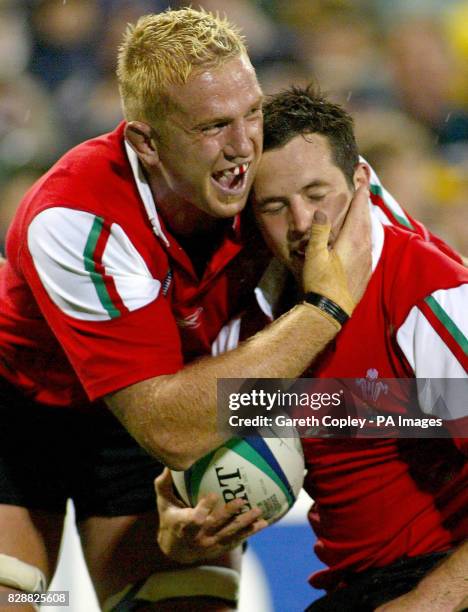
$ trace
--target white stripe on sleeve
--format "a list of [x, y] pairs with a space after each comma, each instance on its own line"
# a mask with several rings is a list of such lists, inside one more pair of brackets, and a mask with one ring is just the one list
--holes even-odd
[[[419, 387], [419, 397], [421, 409], [428, 414], [439, 416], [445, 419], [454, 419], [467, 416], [468, 408], [460, 390], [468, 379], [466, 370], [424, 315], [415, 305], [403, 324], [399, 329], [396, 336], [397, 342], [400, 347], [418, 379], [425, 379], [424, 383]], [[468, 295], [468, 285], [463, 285], [452, 289], [436, 291], [432, 297], [439, 303], [461, 331], [466, 335], [468, 334], [468, 320], [466, 307]], [[465, 379], [465, 382], [454, 382], [449, 379]], [[439, 402], [439, 397], [445, 401]]]
[[[80, 320], [100, 321], [110, 319], [109, 309], [104, 306], [97, 289], [97, 285], [105, 286], [102, 275], [91, 273], [85, 263], [84, 253], [97, 216], [87, 212], [60, 207], [48, 208], [36, 216], [28, 228], [28, 247], [41, 282], [53, 302], [66, 314]], [[125, 306], [131, 311], [146, 305], [155, 300], [159, 294], [161, 283], [152, 277], [144, 260], [120, 226], [112, 223], [102, 258], [105, 274], [112, 277], [118, 294]]]

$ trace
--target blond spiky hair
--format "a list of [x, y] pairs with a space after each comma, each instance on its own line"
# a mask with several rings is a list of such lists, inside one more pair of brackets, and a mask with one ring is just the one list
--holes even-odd
[[180, 10], [167, 10], [161, 13], [147, 15], [140, 18], [135, 25], [128, 25], [123, 42], [119, 49], [117, 73], [124, 113], [127, 120], [140, 120], [151, 124], [155, 122], [158, 116], [167, 109], [166, 89], [169, 84], [184, 84], [195, 69], [200, 67], [207, 68], [217, 67], [228, 60], [246, 52], [244, 41], [237, 28], [226, 19], [200, 9], [185, 8]]

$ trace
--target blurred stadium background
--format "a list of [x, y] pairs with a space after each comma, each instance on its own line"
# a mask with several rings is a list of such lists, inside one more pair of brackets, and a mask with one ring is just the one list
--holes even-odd
[[[360, 152], [376, 167], [385, 186], [411, 212], [462, 253], [468, 253], [468, 0], [248, 0], [208, 0], [191, 4], [224, 14], [243, 29], [259, 78], [267, 94], [293, 83], [306, 83], [314, 79], [334, 100], [346, 106], [355, 118]], [[23, 193], [66, 149], [83, 140], [111, 129], [122, 118], [114, 73], [116, 52], [125, 25], [144, 13], [164, 10], [170, 4], [161, 0], [0, 0], [0, 244], [2, 248], [8, 224]], [[259, 572], [256, 584], [266, 587], [264, 603], [259, 594], [249, 597], [251, 604], [243, 604], [243, 612], [288, 612], [302, 609], [314, 596], [304, 581], [314, 566], [311, 535], [305, 536], [305, 504], [292, 522], [272, 528], [251, 544], [253, 564], [260, 560], [267, 574], [264, 585]], [[59, 571], [59, 586], [75, 592], [71, 612], [94, 611], [79, 575], [71, 587], [70, 560]], [[282, 557], [283, 566], [309, 568], [300, 578], [305, 594], [300, 596], [281, 568], [272, 566], [272, 559]], [[80, 562], [73, 530], [67, 532], [66, 554]], [[290, 553], [280, 547], [282, 528], [288, 542]], [[186, 6], [187, 2], [171, 1], [171, 8]], [[284, 581], [286, 593], [277, 594], [278, 584]]]

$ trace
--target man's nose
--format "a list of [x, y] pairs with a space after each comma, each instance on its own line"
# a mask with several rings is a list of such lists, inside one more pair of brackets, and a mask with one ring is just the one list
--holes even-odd
[[225, 156], [229, 159], [234, 160], [237, 158], [245, 159], [251, 156], [253, 148], [253, 137], [245, 121], [239, 121], [231, 124], [228, 135], [228, 139], [225, 146]]
[[316, 207], [309, 203], [305, 203], [303, 199], [299, 196], [291, 199], [289, 209], [289, 230], [290, 236], [294, 239], [299, 238], [309, 232]]

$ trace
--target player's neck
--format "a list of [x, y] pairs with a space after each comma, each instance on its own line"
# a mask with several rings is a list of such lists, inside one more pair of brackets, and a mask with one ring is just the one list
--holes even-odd
[[232, 219], [219, 219], [208, 215], [194, 206], [187, 203], [179, 205], [173, 202], [167, 203], [158, 201], [157, 206], [165, 225], [187, 254], [198, 277], [202, 278], [207, 265], [221, 241], [227, 228], [232, 225]]
[[161, 183], [149, 175], [148, 179], [155, 202], [158, 213], [162, 218], [166, 226], [174, 236], [179, 237], [201, 236], [204, 234], [210, 234], [214, 232], [219, 224], [219, 219], [212, 217], [189, 202], [181, 199], [177, 197], [168, 189], [161, 188]]
[[[206, 236], [215, 234], [224, 227], [223, 220], [211, 216], [202, 211], [189, 203], [170, 200], [159, 199], [156, 204], [158, 213], [162, 218], [166, 226], [175, 237], [188, 239], [193, 238], [202, 238]], [[231, 225], [233, 220], [230, 220]]]

